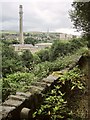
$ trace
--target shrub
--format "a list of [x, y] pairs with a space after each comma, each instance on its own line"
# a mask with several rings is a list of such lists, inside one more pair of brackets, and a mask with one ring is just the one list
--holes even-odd
[[41, 61], [41, 60], [37, 54], [33, 54], [33, 63], [36, 64], [40, 63]]
[[37, 54], [41, 60], [42, 62], [49, 61], [49, 49], [45, 49], [40, 51], [37, 53]]
[[[33, 115], [34, 118], [38, 120], [41, 119], [41, 120], [45, 119], [54, 120], [59, 120], [64, 119], [62, 120], [75, 119], [80, 118], [80, 116], [74, 115], [74, 114], [70, 108], [72, 105], [70, 101], [75, 100], [77, 100], [77, 92], [78, 90], [78, 94], [84, 92], [86, 84], [84, 78], [83, 78], [84, 76], [77, 67], [61, 76], [59, 80], [52, 90], [45, 95], [45, 99], [41, 106], [36, 111]], [[76, 109], [78, 105], [77, 102], [77, 101], [73, 101], [76, 102]]]
[[24, 69], [22, 65], [22, 62], [20, 56], [16, 53], [12, 47], [7, 45], [7, 44], [2, 43], [2, 71], [3, 77], [6, 77], [7, 74], [16, 73], [14, 72], [20, 71], [24, 71]]
[[21, 57], [23, 65], [26, 66], [30, 71], [32, 69], [33, 63], [33, 56], [31, 52], [29, 51], [31, 50], [26, 50], [22, 53]]
[[3, 95], [3, 100], [5, 100], [8, 95], [11, 94], [15, 93], [15, 91], [27, 91], [29, 86], [31, 85], [31, 83], [36, 81], [37, 80], [37, 76], [36, 78], [33, 73], [23, 73], [20, 72], [12, 74], [9, 75], [5, 78], [3, 78], [3, 85], [2, 89]]

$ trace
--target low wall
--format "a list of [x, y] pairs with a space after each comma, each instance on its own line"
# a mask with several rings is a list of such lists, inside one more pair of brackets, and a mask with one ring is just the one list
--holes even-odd
[[33, 85], [31, 86], [29, 91], [25, 93], [21, 92], [18, 92], [14, 95], [10, 95], [7, 100], [3, 103], [2, 104], [0, 107], [2, 110], [0, 114], [1, 116], [1, 120], [26, 120], [24, 119], [29, 120], [32, 118], [33, 111], [34, 112], [39, 105], [43, 102], [44, 98], [44, 94], [46, 94], [48, 90], [52, 88], [55, 83], [55, 82], [60, 78], [52, 75], [50, 75], [46, 78], [45, 78], [40, 82], [33, 83]]

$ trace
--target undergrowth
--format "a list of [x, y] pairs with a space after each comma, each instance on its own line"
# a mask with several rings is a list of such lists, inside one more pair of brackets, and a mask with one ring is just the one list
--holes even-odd
[[[73, 107], [71, 108], [73, 102], [77, 102], [76, 103], [75, 105], [77, 109], [78, 107], [78, 102], [77, 104], [78, 99], [78, 95], [82, 95], [84, 92], [86, 88], [86, 82], [85, 84], [84, 74], [82, 73], [81, 72], [78, 68], [79, 67], [75, 67], [75, 68], [67, 72], [63, 75], [62, 75], [57, 83], [54, 87], [50, 92], [46, 94], [45, 99], [43, 103], [36, 111], [33, 115], [33, 118], [39, 120], [57, 120], [61, 119], [66, 120], [74, 120], [78, 119], [78, 120], [82, 119], [81, 116], [76, 115], [73, 110]], [[72, 102], [72, 103], [70, 102], [71, 100]]]

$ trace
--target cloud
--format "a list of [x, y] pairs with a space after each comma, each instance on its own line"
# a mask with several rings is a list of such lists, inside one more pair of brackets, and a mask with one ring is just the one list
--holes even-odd
[[12, 1], [11, 3], [9, 0], [3, 0], [2, 7], [2, 20], [0, 20], [0, 24], [2, 21], [2, 26], [4, 30], [14, 30], [18, 31], [19, 29], [19, 5], [22, 4], [23, 6], [23, 12], [24, 10], [23, 17], [23, 26], [24, 31], [47, 31], [48, 28], [51, 31], [56, 31], [61, 29], [62, 28], [67, 29], [71, 29], [72, 25], [72, 24], [69, 18], [68, 12], [71, 8], [71, 6], [72, 0], [40, 0], [15, 0], [17, 1], [13, 0]]
[[70, 28], [59, 28], [61, 29], [56, 29], [55, 32], [68, 33], [66, 34], [78, 35], [78, 37], [81, 33], [82, 32], [78, 32], [74, 29]]
[[[0, 2], [6, 3], [7, 2], [12, 2], [16, 3], [14, 2], [18, 3], [16, 2], [22, 3], [31, 2], [35, 3], [38, 2], [42, 2], [42, 0], [32, 0], [34, 1], [30, 0], [11, 0], [13, 1], [9, 0], [0, 0]], [[72, 2], [74, 0], [66, 0], [68, 1], [64, 0], [43, 0], [43, 2], [49, 2], [47, 3], [51, 2], [49, 3], [53, 2], [55, 3], [58, 2]]]

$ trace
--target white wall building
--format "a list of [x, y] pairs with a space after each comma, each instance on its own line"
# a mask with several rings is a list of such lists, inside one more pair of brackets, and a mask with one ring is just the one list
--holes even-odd
[[46, 48], [47, 47], [51, 47], [52, 43], [38, 43], [40, 44], [36, 44], [34, 47], [32, 44], [13, 44], [12, 46], [14, 47], [15, 51], [29, 50], [33, 53], [34, 53]]
[[76, 37], [77, 37], [77, 36], [69, 34], [64, 33], [60, 33], [60, 40], [70, 40]]

